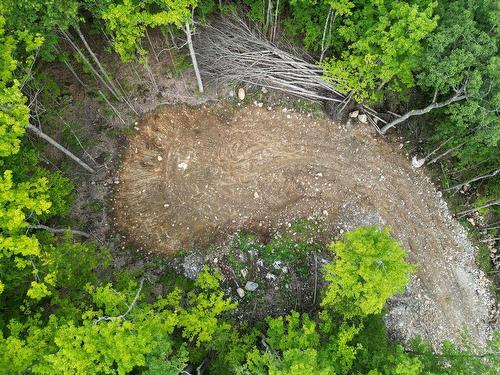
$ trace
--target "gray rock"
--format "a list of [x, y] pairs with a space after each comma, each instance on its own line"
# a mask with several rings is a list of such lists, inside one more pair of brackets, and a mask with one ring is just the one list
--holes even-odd
[[236, 290], [238, 295], [240, 298], [244, 298], [245, 294], [244, 290], [241, 288], [237, 288], [237, 290]]
[[250, 281], [247, 281], [246, 286], [245, 284], [245, 289], [248, 291], [254, 291], [258, 288], [258, 284], [254, 282]]
[[368, 121], [367, 115], [363, 114], [360, 114], [358, 117], [358, 119], [361, 123], [366, 124]]
[[349, 112], [349, 117], [354, 118], [358, 117], [359, 113], [359, 112], [360, 111], [356, 110], [354, 111], [350, 113]]

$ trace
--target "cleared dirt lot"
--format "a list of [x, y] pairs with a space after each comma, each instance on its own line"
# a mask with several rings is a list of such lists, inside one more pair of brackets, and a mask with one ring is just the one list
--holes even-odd
[[392, 333], [403, 341], [418, 334], [431, 338], [435, 342], [447, 338], [459, 340], [464, 324], [475, 340], [483, 343], [490, 331], [489, 325], [493, 308], [493, 300], [488, 290], [489, 284], [474, 263], [474, 249], [461, 226], [452, 219], [441, 196], [422, 172], [413, 170], [404, 154], [396, 147], [375, 136], [371, 130], [363, 125], [345, 126], [334, 124], [326, 118], [316, 118], [279, 108], [268, 109], [250, 106], [237, 110], [229, 106], [220, 105], [208, 108], [190, 108], [186, 106], [163, 107], [143, 120], [137, 133], [131, 138], [118, 179], [114, 209], [118, 229], [145, 251], [171, 254], [181, 248], [200, 247], [220, 243], [230, 234], [242, 229], [263, 232], [274, 232], [297, 218], [320, 217], [331, 231], [336, 234], [357, 226], [373, 224], [390, 225], [393, 233], [408, 251], [410, 261], [418, 264], [418, 270], [406, 293], [391, 300], [388, 323]]

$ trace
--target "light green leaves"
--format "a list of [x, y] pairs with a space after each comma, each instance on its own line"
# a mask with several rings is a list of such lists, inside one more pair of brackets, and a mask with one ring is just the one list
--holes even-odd
[[405, 262], [405, 252], [396, 240], [391, 237], [388, 228], [382, 230], [375, 227], [362, 227], [345, 234], [344, 240], [331, 244], [330, 248], [336, 257], [335, 263], [325, 265], [325, 279], [329, 284], [322, 302], [322, 306], [333, 310], [346, 318], [363, 317], [381, 312], [388, 298], [398, 292], [402, 292], [409, 279], [413, 267]]
[[173, 25], [179, 27], [191, 17], [191, 8], [196, 6], [197, 0], [150, 0], [146, 1], [128, 0], [119, 0], [116, 2], [112, 2], [102, 10], [100, 16], [105, 22], [106, 27], [113, 36], [113, 45], [116, 51], [124, 62], [133, 61], [137, 56], [145, 57], [147, 53], [145, 49], [141, 47], [141, 41], [144, 36], [147, 27], [153, 27]]
[[367, 3], [357, 2], [352, 13], [345, 11], [346, 17], [338, 28], [338, 33], [346, 43], [346, 48], [337, 56], [326, 60], [322, 65], [326, 79], [336, 83], [339, 90], [346, 93], [353, 92], [355, 99], [360, 102], [375, 102], [381, 100], [383, 93], [382, 88], [387, 87], [394, 92], [402, 92], [414, 86], [413, 71], [417, 65], [422, 51], [422, 41], [437, 26], [437, 19], [433, 14], [436, 3], [424, 1], [411, 3], [393, 0]]

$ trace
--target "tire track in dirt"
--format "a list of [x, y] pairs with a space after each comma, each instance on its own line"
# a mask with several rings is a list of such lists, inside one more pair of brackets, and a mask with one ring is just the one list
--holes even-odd
[[314, 119], [298, 113], [247, 107], [233, 113], [231, 108], [222, 106], [194, 109], [181, 106], [160, 109], [142, 122], [140, 131], [131, 139], [119, 177], [120, 183], [116, 193], [114, 210], [117, 228], [145, 250], [171, 254], [180, 248], [199, 247], [222, 242], [227, 235], [239, 230], [274, 231], [296, 218], [319, 216], [333, 233], [368, 224], [391, 225], [393, 233], [408, 251], [410, 260], [418, 265], [418, 270], [406, 292], [391, 301], [387, 322], [393, 334], [405, 341], [418, 334], [438, 341], [446, 338], [459, 340], [464, 323], [474, 339], [482, 343], [490, 333], [489, 323], [493, 300], [488, 290], [488, 282], [474, 264], [474, 250], [463, 229], [449, 214], [440, 194], [422, 172], [413, 170], [405, 156], [364, 126], [347, 129], [324, 118]]

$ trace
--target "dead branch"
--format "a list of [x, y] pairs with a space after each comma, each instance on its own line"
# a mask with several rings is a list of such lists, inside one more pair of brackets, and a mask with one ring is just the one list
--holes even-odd
[[91, 173], [95, 173], [95, 170], [67, 149], [36, 127], [30, 124], [27, 128], [34, 133], [39, 137], [43, 139], [61, 151], [85, 169]]
[[69, 232], [75, 235], [81, 236], [87, 238], [91, 238], [91, 235], [87, 233], [82, 231], [63, 228], [52, 228], [45, 225], [39, 224], [37, 225], [30, 225], [29, 224], [28, 229], [32, 230], [40, 229], [45, 230], [54, 234], [62, 234], [68, 232]]

